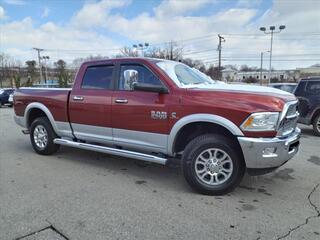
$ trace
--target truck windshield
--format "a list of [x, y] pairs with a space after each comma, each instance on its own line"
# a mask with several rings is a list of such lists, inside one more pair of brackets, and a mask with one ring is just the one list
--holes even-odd
[[175, 82], [178, 87], [195, 87], [198, 85], [205, 85], [214, 84], [217, 82], [208, 76], [196, 69], [190, 67], [184, 64], [179, 63], [171, 61], [161, 61], [156, 63], [164, 72], [166, 72], [169, 77]]

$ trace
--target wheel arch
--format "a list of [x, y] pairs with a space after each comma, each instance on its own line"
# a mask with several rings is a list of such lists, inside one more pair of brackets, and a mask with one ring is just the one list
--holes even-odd
[[26, 107], [24, 117], [25, 115], [25, 121], [27, 129], [28, 127], [29, 129], [31, 125], [33, 120], [38, 117], [40, 116], [44, 116], [47, 117], [54, 131], [57, 135], [59, 135], [59, 131], [56, 124], [54, 119], [53, 116], [50, 111], [44, 104], [38, 102], [34, 102], [32, 103], [31, 103]]
[[311, 121], [311, 125], [312, 124], [314, 120], [318, 115], [319, 113], [320, 115], [320, 107], [319, 107], [315, 109], [312, 115]]
[[[177, 122], [175, 124], [172, 128], [169, 135], [168, 140], [168, 154], [173, 156], [179, 149], [179, 142], [182, 137], [184, 139], [183, 132], [187, 130], [200, 128], [197, 126], [204, 126], [205, 128], [210, 127], [211, 131], [215, 130], [219, 132], [228, 134], [228, 135], [233, 137], [237, 142], [236, 136], [243, 136], [242, 132], [234, 123], [227, 119], [223, 117], [217, 115], [211, 114], [193, 114], [182, 118]], [[196, 133], [193, 137], [197, 137]], [[187, 138], [185, 141], [188, 142]], [[200, 132], [203, 130], [201, 128]]]

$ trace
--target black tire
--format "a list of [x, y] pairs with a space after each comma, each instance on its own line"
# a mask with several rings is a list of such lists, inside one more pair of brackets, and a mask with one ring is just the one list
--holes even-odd
[[[53, 140], [58, 137], [57, 136], [52, 127], [50, 122], [49, 121], [46, 117], [39, 117], [33, 121], [30, 127], [30, 138], [33, 148], [38, 154], [45, 155], [50, 155], [58, 151], [60, 145], [54, 144]], [[35, 141], [35, 130], [37, 127], [44, 128], [46, 133], [47, 138], [47, 142], [46, 143], [43, 147], [39, 147]]]
[[314, 133], [316, 136], [320, 136], [320, 113], [318, 113], [316, 117], [314, 119], [312, 125], [313, 123], [313, 127]]
[[[245, 170], [245, 164], [240, 150], [237, 145], [224, 136], [216, 134], [205, 134], [207, 135], [202, 135], [192, 140], [186, 147], [183, 154], [182, 159], [182, 168], [183, 174], [186, 180], [193, 189], [200, 193], [208, 195], [222, 195], [230, 192], [239, 185], [243, 177]], [[220, 149], [226, 153], [231, 159], [233, 165], [232, 170], [228, 178], [223, 183], [216, 185], [207, 184], [203, 181], [197, 176], [195, 168], [196, 161], [200, 155], [202, 153], [207, 149]]]

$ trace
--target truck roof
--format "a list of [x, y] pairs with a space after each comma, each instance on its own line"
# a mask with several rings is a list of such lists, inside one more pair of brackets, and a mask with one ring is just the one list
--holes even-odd
[[109, 58], [98, 60], [92, 60], [84, 61], [83, 63], [89, 64], [96, 63], [102, 63], [108, 61], [118, 61], [122, 62], [131, 61], [139, 61], [141, 62], [146, 61], [155, 63], [158, 62], [162, 61], [163, 62], [178, 62], [176, 61], [170, 60], [157, 58], [143, 57], [122, 57], [120, 58]]

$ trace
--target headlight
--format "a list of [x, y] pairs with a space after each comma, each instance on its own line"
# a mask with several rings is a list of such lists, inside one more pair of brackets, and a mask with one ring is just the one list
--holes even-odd
[[262, 112], [258, 113], [254, 113], [252, 114], [242, 123], [241, 128], [244, 131], [275, 131], [278, 122], [279, 114], [278, 112]]

